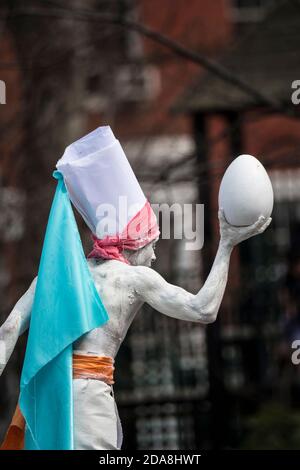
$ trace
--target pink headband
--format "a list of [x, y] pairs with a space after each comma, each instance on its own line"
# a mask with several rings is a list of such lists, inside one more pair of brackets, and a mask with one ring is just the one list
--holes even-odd
[[129, 264], [128, 260], [121, 254], [125, 250], [137, 250], [145, 246], [154, 240], [159, 237], [159, 229], [157, 224], [156, 217], [148, 200], [143, 207], [128, 223], [121, 235], [110, 236], [100, 239], [93, 235], [92, 237], [94, 241], [93, 249], [87, 258], [98, 258], [119, 260], [127, 264]]

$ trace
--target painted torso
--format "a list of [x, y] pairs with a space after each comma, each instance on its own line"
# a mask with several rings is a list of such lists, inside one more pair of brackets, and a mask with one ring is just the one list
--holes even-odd
[[109, 320], [101, 327], [93, 330], [74, 343], [74, 350], [86, 353], [115, 357], [124, 338], [135, 316], [143, 303], [138, 298], [133, 286], [129, 285], [128, 279], [126, 275], [128, 268], [124, 263], [117, 261], [108, 261], [99, 263], [94, 260], [89, 260], [88, 265], [98, 292], [109, 316]]

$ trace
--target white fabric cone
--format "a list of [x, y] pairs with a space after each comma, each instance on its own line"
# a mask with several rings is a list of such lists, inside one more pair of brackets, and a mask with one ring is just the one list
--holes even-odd
[[109, 126], [100, 127], [68, 146], [62, 157], [57, 163], [56, 167], [62, 174], [71, 200], [91, 230], [99, 239], [107, 235], [115, 235], [121, 233], [131, 219], [146, 204], [146, 198], [137, 180], [122, 148]]

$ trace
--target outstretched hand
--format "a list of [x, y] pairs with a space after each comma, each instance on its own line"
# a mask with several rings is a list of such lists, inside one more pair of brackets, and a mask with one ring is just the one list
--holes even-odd
[[230, 246], [233, 247], [239, 243], [255, 235], [263, 233], [270, 224], [272, 220], [271, 216], [267, 219], [261, 215], [255, 223], [249, 226], [243, 227], [238, 227], [230, 225], [226, 220], [223, 209], [221, 208], [218, 213], [220, 229], [220, 233], [221, 241]]

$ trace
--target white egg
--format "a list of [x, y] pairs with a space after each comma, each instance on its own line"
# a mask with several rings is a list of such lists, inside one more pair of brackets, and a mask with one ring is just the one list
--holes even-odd
[[224, 214], [228, 223], [235, 226], [248, 226], [254, 223], [261, 214], [267, 218], [270, 217], [273, 208], [274, 198], [272, 186], [270, 179], [263, 165], [254, 157], [250, 155], [240, 155], [230, 164], [225, 173], [221, 182], [219, 193], [219, 207], [224, 209]]

